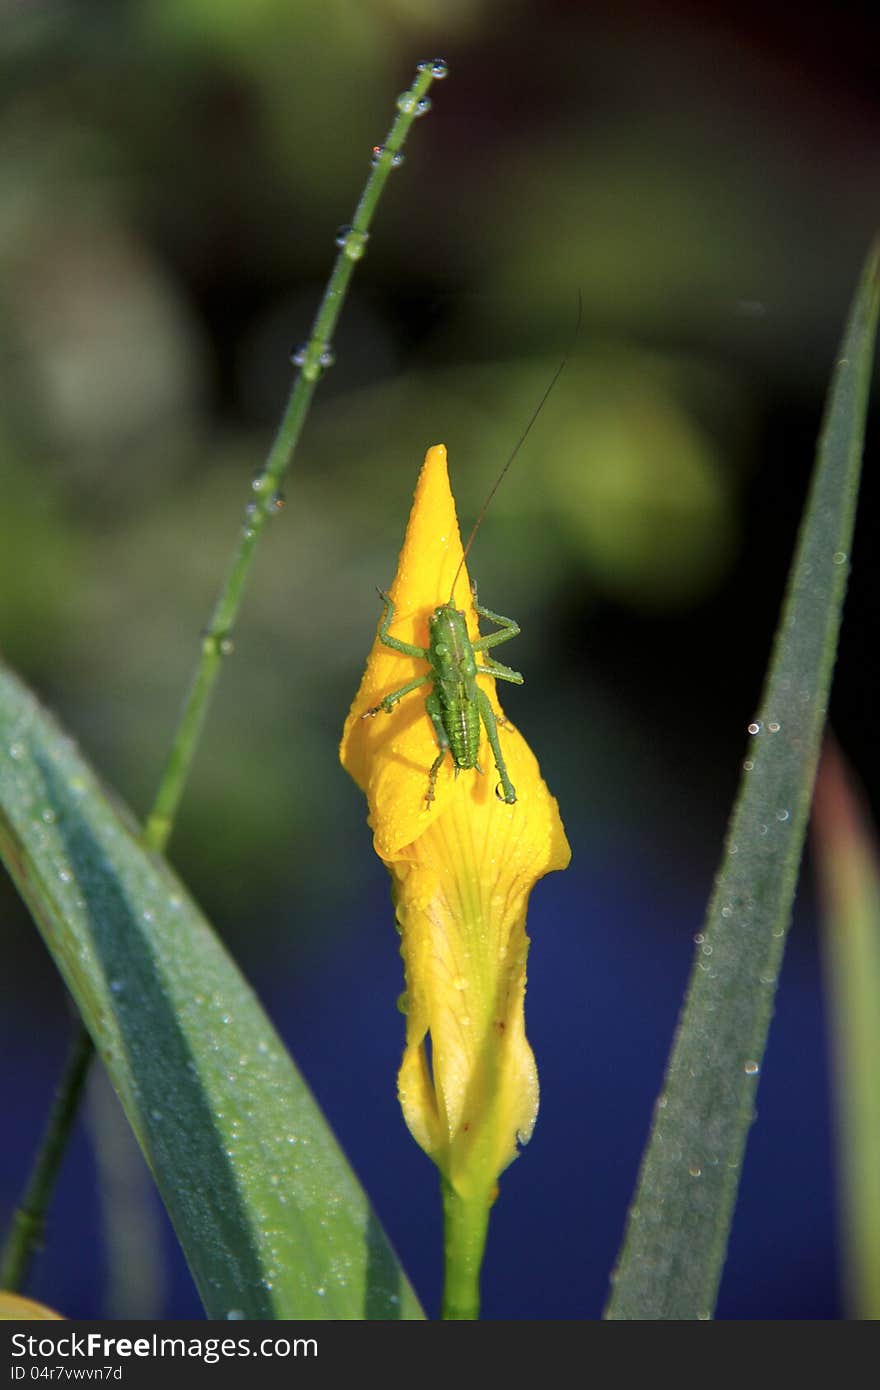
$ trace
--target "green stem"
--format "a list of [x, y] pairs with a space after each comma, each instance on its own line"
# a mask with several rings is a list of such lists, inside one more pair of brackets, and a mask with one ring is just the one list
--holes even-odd
[[446, 75], [442, 62], [421, 62], [410, 89], [398, 98], [398, 114], [383, 145], [374, 147], [373, 165], [350, 226], [339, 231], [336, 243], [341, 247], [306, 343], [294, 356], [299, 369], [278, 431], [263, 468], [254, 480], [232, 561], [202, 641], [200, 656], [143, 835], [147, 847], [161, 852], [167, 844], [194, 756], [222, 659], [232, 648], [231, 635], [259, 538], [267, 522], [284, 504], [279, 490], [291, 462], [315, 389], [326, 367], [332, 364], [331, 340], [355, 266], [364, 253], [372, 217], [390, 171], [402, 162], [401, 150], [413, 121], [428, 109], [427, 92], [433, 80]]
[[44, 1135], [23, 1196], [16, 1209], [0, 1260], [0, 1288], [12, 1291], [19, 1290], [25, 1278], [32, 1257], [42, 1237], [46, 1212], [75, 1118], [93, 1050], [91, 1038], [80, 1022], [77, 1028], [49, 1115]]
[[[256, 546], [267, 520], [284, 506], [280, 488], [292, 460], [316, 386], [333, 359], [330, 344], [356, 263], [364, 254], [372, 218], [390, 172], [402, 162], [402, 149], [413, 121], [429, 109], [427, 94], [433, 81], [447, 76], [444, 62], [431, 60], [420, 63], [410, 89], [398, 97], [396, 118], [383, 145], [374, 147], [372, 167], [350, 225], [337, 233], [338, 254], [307, 341], [294, 360], [299, 369], [276, 436], [261, 472], [253, 479], [252, 492], [227, 574], [202, 640], [200, 657], [184, 703], [151, 810], [141, 836], [147, 848], [161, 853], [170, 837], [223, 657], [232, 650], [231, 632], [238, 614]], [[93, 1048], [89, 1034], [80, 1023], [68, 1066], [60, 1081], [44, 1139], [36, 1155], [24, 1197], [15, 1214], [2, 1257], [0, 1286], [18, 1289], [45, 1221], [45, 1214], [78, 1107]]]
[[462, 1198], [445, 1179], [441, 1179], [443, 1200], [445, 1276], [441, 1317], [445, 1320], [475, 1320], [479, 1318], [480, 1300], [479, 1280], [487, 1233], [491, 1201], [490, 1194], [485, 1193], [476, 1198]]

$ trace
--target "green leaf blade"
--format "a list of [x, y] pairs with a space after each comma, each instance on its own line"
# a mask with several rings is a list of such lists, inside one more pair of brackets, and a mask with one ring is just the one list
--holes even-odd
[[865, 798], [835, 741], [826, 739], [818, 774], [813, 814], [814, 849], [823, 901], [823, 939], [826, 986], [830, 1000], [832, 1048], [835, 1079], [836, 1141], [840, 1215], [845, 1249], [845, 1283], [849, 1317], [862, 1320], [880, 1319], [880, 1088], [877, 1083], [877, 1060], [880, 1055], [880, 846]]
[[810, 492], [759, 712], [752, 724], [741, 784], [666, 1073], [625, 1234], [606, 1315], [615, 1319], [695, 1319], [713, 1314], [771, 1013], [806, 827], [837, 642], [853, 528], [878, 311], [880, 246], [868, 258], [849, 318], [833, 379]]
[[158, 1184], [209, 1316], [302, 1319], [421, 1318], [419, 1305], [332, 1133], [260, 1005], [207, 922], [163, 861], [144, 851], [126, 814], [116, 810], [72, 743], [14, 675], [0, 668], [0, 852], [32, 911], [102, 1057]]

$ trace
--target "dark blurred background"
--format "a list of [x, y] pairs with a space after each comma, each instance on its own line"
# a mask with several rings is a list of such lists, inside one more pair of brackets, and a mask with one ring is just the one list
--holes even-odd
[[[334, 229], [351, 218], [369, 160], [420, 57], [443, 56], [450, 68], [387, 191], [287, 488], [288, 507], [267, 535], [169, 855], [257, 988], [309, 1080], [432, 1315], [440, 1289], [440, 1213], [434, 1170], [406, 1134], [394, 1093], [404, 1028], [394, 1002], [403, 985], [385, 873], [372, 853], [362, 797], [337, 765], [337, 742], [378, 619], [375, 586], [390, 580], [425, 447], [446, 442], [463, 526], [471, 522], [570, 337], [581, 292], [584, 326], [569, 368], [494, 503], [471, 558], [483, 601], [522, 623], [512, 661], [527, 682], [505, 700], [559, 799], [574, 854], [571, 870], [541, 883], [533, 896], [527, 1024], [541, 1074], [542, 1107], [533, 1141], [502, 1181], [484, 1273], [487, 1318], [598, 1318], [760, 690], [842, 320], [880, 212], [877, 11], [738, 4], [460, 0], [119, 0], [115, 4], [3, 0], [0, 15], [0, 645], [137, 813], [146, 812], [241, 510], [288, 393], [290, 346], [305, 337], [334, 253]], [[843, 1317], [834, 1206], [833, 1129], [809, 862], [800, 889], [718, 1313], [727, 1319]], [[198, 1317], [199, 1301], [112, 1096], [96, 1075], [30, 1290], [71, 1316]], [[69, 1020], [63, 990], [26, 912], [2, 885], [4, 1112], [0, 1215], [5, 1220], [22, 1184], [64, 1052]], [[877, 615], [873, 431], [832, 710], [839, 738], [876, 798]]]

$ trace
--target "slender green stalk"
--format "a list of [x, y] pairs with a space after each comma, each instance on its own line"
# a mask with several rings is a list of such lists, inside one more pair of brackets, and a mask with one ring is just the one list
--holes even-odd
[[402, 162], [402, 148], [413, 120], [430, 109], [426, 94], [433, 81], [446, 75], [445, 65], [440, 61], [420, 63], [411, 88], [397, 99], [398, 113], [384, 144], [374, 147], [372, 168], [350, 226], [340, 229], [336, 239], [340, 249], [306, 344], [293, 357], [299, 369], [277, 434], [261, 472], [253, 479], [252, 493], [229, 569], [203, 639], [199, 659], [144, 832], [146, 847], [161, 851], [166, 846], [195, 753], [213, 689], [223, 657], [232, 649], [231, 636], [256, 547], [266, 522], [284, 505], [279, 489], [289, 467], [318, 381], [333, 360], [331, 340], [354, 269], [364, 252], [374, 211], [391, 170]]
[[479, 1278], [487, 1234], [490, 1209], [490, 1197], [484, 1193], [476, 1198], [466, 1199], [460, 1196], [445, 1179], [441, 1179], [443, 1200], [445, 1275], [441, 1316], [445, 1320], [475, 1320], [479, 1318], [480, 1301]]
[[23, 1196], [16, 1209], [0, 1259], [0, 1288], [16, 1292], [22, 1286], [32, 1257], [42, 1238], [46, 1212], [77, 1112], [93, 1049], [91, 1039], [83, 1027], [78, 1025], [49, 1115], [45, 1132]]
[[[413, 121], [431, 108], [427, 93], [433, 82], [446, 76], [446, 65], [440, 59], [421, 62], [410, 88], [397, 98], [397, 113], [384, 144], [372, 148], [372, 167], [351, 223], [336, 232], [339, 251], [307, 341], [293, 357], [298, 370], [280, 426], [261, 472], [252, 481], [252, 491], [230, 565], [202, 640], [200, 655], [142, 836], [145, 847], [161, 853], [170, 837], [223, 657], [233, 649], [231, 636], [258, 541], [267, 520], [283, 508], [281, 486], [290, 465], [318, 382], [333, 359], [331, 341], [355, 266], [364, 254], [374, 212], [391, 170], [403, 163], [402, 149]], [[1, 1286], [17, 1290], [41, 1231], [56, 1176], [76, 1114], [94, 1045], [84, 1026], [79, 1023], [71, 1055], [77, 1062], [68, 1066], [61, 1079], [44, 1140], [36, 1156], [23, 1200], [17, 1209], [3, 1254]]]

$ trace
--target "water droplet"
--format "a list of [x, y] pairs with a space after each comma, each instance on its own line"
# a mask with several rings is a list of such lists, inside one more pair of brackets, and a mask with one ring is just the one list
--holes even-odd
[[728, 854], [732, 856], [738, 853], [738, 846], [735, 842], [729, 846], [728, 850]]
[[422, 73], [429, 72], [437, 80], [443, 80], [448, 74], [448, 65], [443, 59], [433, 59], [431, 60], [424, 60], [419, 63], [417, 70]]
[[781, 809], [776, 811], [776, 819], [781, 822], [785, 822], [789, 819], [790, 813], [787, 809]]
[[422, 97], [417, 103], [415, 112], [416, 118], [420, 118], [430, 111], [432, 103], [429, 97]]
[[315, 1290], [316, 1295], [320, 1297], [324, 1297], [326, 1293], [326, 1290], [324, 1286], [318, 1286]]
[[744, 1072], [748, 1075], [757, 1075], [760, 1069], [759, 1063], [753, 1060], [749, 1060], [744, 1063], [743, 1068]]
[[403, 114], [414, 114], [416, 109], [417, 100], [413, 94], [408, 91], [399, 95], [396, 100], [396, 108]]
[[290, 359], [293, 365], [298, 367], [302, 367], [306, 360], [308, 345], [307, 343], [302, 343], [294, 348], [290, 355]]
[[697, 1320], [711, 1320], [711, 1313], [705, 1310], [701, 1310], [696, 1314]]
[[696, 1164], [691, 1164], [688, 1169], [689, 1175], [695, 1178], [702, 1176], [702, 1168]]
[[754, 736], [759, 734], [762, 730], [762, 726], [760, 721], [754, 721], [748, 724], [747, 730], [748, 734]]
[[68, 868], [63, 868], [58, 871], [58, 877], [61, 882], [66, 883], [70, 883], [73, 879], [73, 874]]
[[367, 243], [369, 239], [369, 233], [359, 231], [350, 225], [346, 224], [337, 229], [335, 243], [338, 248], [344, 251], [347, 258], [355, 261], [361, 259], [365, 253]]
[[400, 151], [389, 152], [388, 147], [378, 144], [372, 148], [371, 155], [371, 162], [374, 167], [379, 164], [386, 154], [390, 153], [390, 168], [393, 169], [399, 168], [404, 162], [404, 154]]
[[157, 1122], [161, 1122], [163, 1117], [162, 1112], [158, 1110], [151, 1110], [151, 1118]]
[[329, 345], [325, 344], [321, 352], [319, 359], [319, 365], [323, 368], [328, 368], [335, 364], [335, 354]]
[[53, 809], [47, 807], [42, 811], [41, 816], [42, 821], [47, 824], [53, 824], [56, 819], [56, 815]]
[[150, 909], [145, 909], [142, 914], [144, 922], [152, 923], [156, 920], [154, 911]]
[[721, 914], [724, 918], [728, 918], [732, 915], [733, 911], [732, 903], [725, 903], [721, 910]]
[[744, 771], [751, 771], [754, 767], [754, 763], [752, 759], [745, 759], [742, 765]]
[[17, 742], [14, 742], [9, 745], [8, 750], [9, 756], [14, 760], [19, 760], [23, 757], [24, 751], [23, 745]]
[[246, 1320], [246, 1315], [244, 1311], [240, 1309], [230, 1309], [226, 1314], [226, 1320]]
[[234, 642], [229, 637], [220, 639], [218, 646], [219, 653], [224, 656], [227, 656], [232, 654], [234, 650]]
[[770, 733], [774, 733], [779, 732], [781, 726], [779, 722], [774, 720], [768, 722], [767, 728]]
[[758, 827], [758, 833], [762, 836], [767, 834], [768, 828], [766, 824], [760, 824]]
[[701, 953], [706, 956], [710, 956], [713, 952], [713, 946], [707, 943], [702, 945], [701, 949]]
[[123, 980], [112, 980], [110, 983], [110, 990], [115, 994], [122, 993], [125, 987]]
[[848, 558], [846, 552], [840, 551], [836, 551], [832, 557], [834, 565], [841, 565], [845, 564]]
[[699, 932], [694, 935], [693, 939], [696, 944], [701, 944], [704, 940], [704, 933]]

